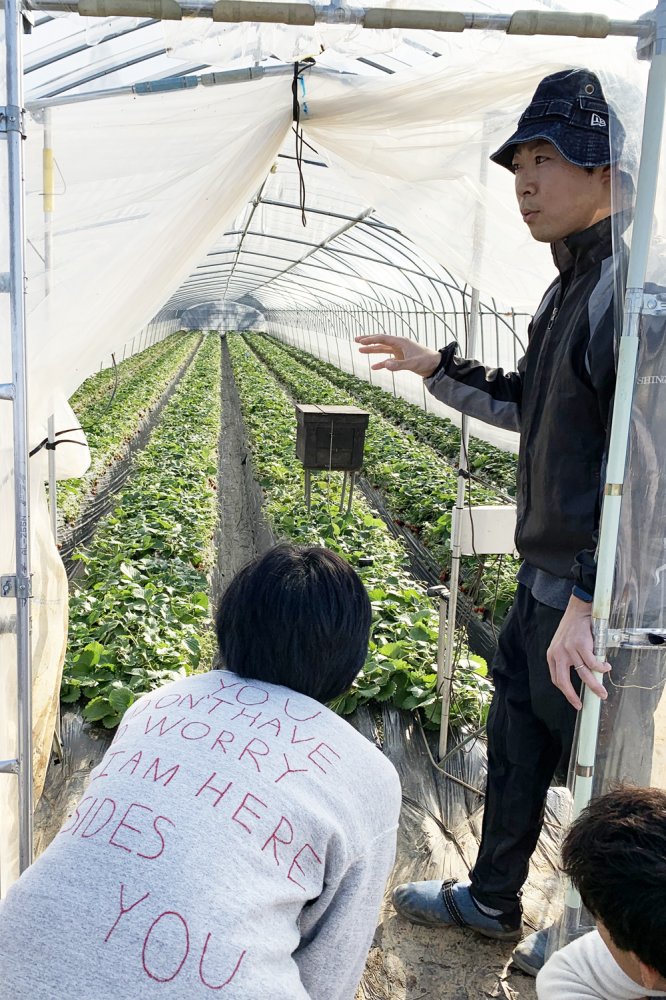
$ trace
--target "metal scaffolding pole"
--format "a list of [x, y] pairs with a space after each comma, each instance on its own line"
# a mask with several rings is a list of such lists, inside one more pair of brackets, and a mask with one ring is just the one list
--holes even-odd
[[[45, 294], [47, 301], [52, 289], [53, 247], [53, 233], [54, 183], [52, 138], [52, 114], [48, 108], [43, 111], [43, 192], [44, 238]], [[56, 452], [54, 447], [48, 448], [49, 513], [54, 540], [57, 544], [57, 492], [56, 469]], [[51, 447], [55, 442], [55, 422], [52, 415], [48, 421], [48, 440]]]
[[[443, 651], [441, 640], [438, 645], [437, 670], [438, 676], [437, 687], [441, 700], [441, 718], [439, 740], [439, 754], [442, 759], [447, 751], [449, 716], [453, 686], [454, 658], [456, 640], [455, 633], [462, 549], [462, 530], [465, 505], [465, 493], [468, 481], [469, 429], [469, 417], [463, 413], [461, 420], [461, 441], [460, 445], [456, 503], [452, 513], [451, 534], [451, 572], [449, 584], [448, 613], [446, 639]], [[465, 353], [466, 357], [474, 359], [480, 323], [480, 290], [472, 287]], [[477, 206], [474, 223], [474, 245], [481, 247], [486, 227], [485, 211], [482, 206]], [[488, 144], [485, 140], [481, 147], [479, 170], [479, 182], [484, 186], [487, 178]], [[442, 611], [443, 598], [440, 597], [440, 620]]]
[[[460, 574], [462, 529], [468, 466], [469, 432], [469, 418], [463, 414], [461, 420], [461, 438], [456, 503], [452, 513], [451, 540], [451, 571], [449, 583], [448, 612], [446, 631], [446, 639], [443, 649], [441, 641], [438, 645], [438, 672], [437, 689], [441, 699], [441, 718], [439, 740], [439, 754], [441, 759], [447, 752], [448, 731], [454, 667], [455, 631]], [[479, 321], [479, 292], [475, 287], [472, 291], [469, 319], [469, 328], [466, 349], [466, 356], [473, 358], [476, 344]], [[441, 627], [441, 607], [440, 609], [440, 629]]]
[[10, 332], [12, 364], [12, 383], [0, 388], [0, 398], [11, 400], [13, 407], [13, 433], [16, 566], [14, 574], [1, 576], [0, 591], [3, 598], [16, 600], [16, 636], [18, 709], [17, 756], [15, 760], [0, 762], [0, 770], [18, 775], [19, 843], [19, 868], [21, 872], [31, 864], [33, 855], [32, 704], [32, 669], [30, 619], [31, 584], [28, 427], [25, 305], [23, 159], [22, 145], [23, 141], [22, 17], [20, 0], [5, 0], [7, 107], [0, 109], [0, 125], [7, 141], [8, 183]]

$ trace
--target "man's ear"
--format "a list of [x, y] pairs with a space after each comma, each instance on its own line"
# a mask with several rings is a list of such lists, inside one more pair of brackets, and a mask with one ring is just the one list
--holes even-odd
[[662, 990], [666, 991], [666, 980], [653, 968], [644, 963], [632, 952], [632, 956], [635, 960], [640, 970], [641, 980], [642, 985], [647, 989], [654, 990]]
[[611, 165], [604, 165], [598, 168], [600, 172], [599, 176], [601, 179], [603, 184], [610, 186], [611, 182]]

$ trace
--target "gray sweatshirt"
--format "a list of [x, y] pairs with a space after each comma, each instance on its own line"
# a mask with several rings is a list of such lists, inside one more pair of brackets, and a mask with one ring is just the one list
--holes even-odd
[[289, 689], [239, 678], [230, 672], [216, 671], [178, 681], [141, 698], [125, 715], [112, 746], [93, 773], [86, 794], [49, 848], [11, 889], [0, 907], [0, 1000], [190, 1000], [218, 996], [238, 1000], [353, 1000], [372, 939], [386, 881], [393, 864], [401, 790], [395, 769], [376, 747], [324, 706]]

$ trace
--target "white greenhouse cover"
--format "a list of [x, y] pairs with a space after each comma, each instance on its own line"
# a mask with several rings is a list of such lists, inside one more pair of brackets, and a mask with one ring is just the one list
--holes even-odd
[[[532, 243], [515, 208], [511, 174], [487, 162], [487, 154], [503, 142], [543, 75], [576, 64], [598, 70], [608, 95], [639, 123], [648, 65], [635, 59], [635, 38], [583, 40], [470, 31], [458, 36], [429, 33], [366, 32], [355, 26], [306, 29], [243, 24], [231, 27], [200, 20], [163, 24], [140, 18], [81, 19], [76, 15], [38, 16], [33, 35], [26, 38], [27, 137], [25, 144], [30, 442], [42, 440], [50, 413], [70, 427], [65, 401], [100, 362], [160, 314], [172, 316], [201, 303], [244, 300], [261, 311], [302, 303], [304, 308], [328, 309], [335, 302], [403, 310], [429, 294], [433, 313], [447, 272], [505, 307], [530, 312], [554, 273], [547, 249]], [[43, 105], [147, 80], [254, 65], [273, 66], [320, 52], [300, 91], [303, 133], [317, 154], [305, 147], [304, 155], [328, 166], [306, 168], [307, 227], [301, 226], [293, 154], [291, 77], [287, 75], [145, 96], [125, 93], [47, 108], [57, 173], [49, 296], [45, 295], [42, 151], [45, 119]], [[49, 531], [40, 472], [32, 468], [36, 515], [33, 521], [33, 633], [38, 755], [43, 774], [62, 663], [67, 586]], [[0, 421], [0, 552], [3, 573], [14, 559], [11, 511], [13, 507], [11, 425]], [[0, 776], [0, 877], [3, 892], [17, 872], [12, 839], [14, 779]], [[8, 670], [0, 682], [0, 759], [14, 755], [15, 694]], [[378, 258], [378, 221], [412, 240], [415, 275], [406, 276], [405, 251], [387, 241]], [[643, 3], [595, 2], [584, 5], [612, 17], [636, 18], [644, 11]], [[464, 10], [511, 12], [524, 4], [470, 1]], [[11, 382], [9, 338], [0, 339], [0, 382]], [[80, 456], [71, 448], [69, 459], [58, 451], [61, 474], [80, 474]], [[409, 0], [400, 7], [456, 10], [459, 5]], [[0, 634], [0, 657], [12, 663], [13, 638]], [[0, 271], [7, 270], [7, 228], [0, 231]], [[533, 8], [580, 10], [579, 2], [532, 4]], [[6, 199], [6, 150], [0, 146], [0, 191]], [[507, 336], [497, 353], [514, 364], [515, 346]], [[0, 297], [0, 328], [9, 329], [7, 295]], [[386, 265], [393, 268], [392, 291], [386, 290]], [[217, 265], [201, 286], [202, 267]], [[284, 260], [274, 265], [278, 238]]]

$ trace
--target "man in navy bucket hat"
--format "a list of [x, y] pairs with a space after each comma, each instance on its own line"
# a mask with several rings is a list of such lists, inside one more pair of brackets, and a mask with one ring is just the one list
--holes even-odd
[[[625, 133], [606, 100], [599, 79], [587, 69], [572, 69], [550, 75], [540, 82], [515, 131], [490, 158], [514, 174], [516, 195], [523, 220], [535, 240], [549, 243], [558, 275], [547, 290], [530, 324], [528, 347], [515, 372], [487, 368], [478, 361], [459, 357], [455, 341], [436, 351], [399, 336], [359, 336], [362, 353], [391, 355], [372, 366], [376, 369], [408, 370], [422, 376], [429, 391], [447, 405], [499, 427], [519, 432], [516, 547], [522, 558], [514, 603], [502, 627], [492, 668], [495, 689], [488, 719], [488, 773], [481, 843], [468, 883], [452, 879], [401, 884], [392, 897], [397, 911], [413, 922], [436, 927], [461, 926], [498, 940], [518, 940], [522, 934], [521, 892], [543, 823], [547, 791], [556, 773], [564, 777], [570, 755], [582, 683], [605, 699], [601, 675], [610, 668], [595, 659], [591, 631], [591, 605], [596, 573], [595, 555], [616, 372], [614, 301], [617, 268], [613, 258], [611, 187], [626, 182], [617, 165]], [[523, 939], [514, 951], [514, 964], [535, 976], [545, 961], [546, 930]]]
[[[520, 117], [516, 131], [490, 158], [496, 163], [510, 170], [516, 145], [539, 139], [549, 141], [564, 158], [575, 166], [590, 168], [616, 162], [621, 152], [625, 132], [621, 124], [606, 102], [599, 80], [592, 72], [585, 70], [566, 70], [547, 77], [539, 84], [530, 104]], [[612, 145], [610, 140], [612, 126]]]

